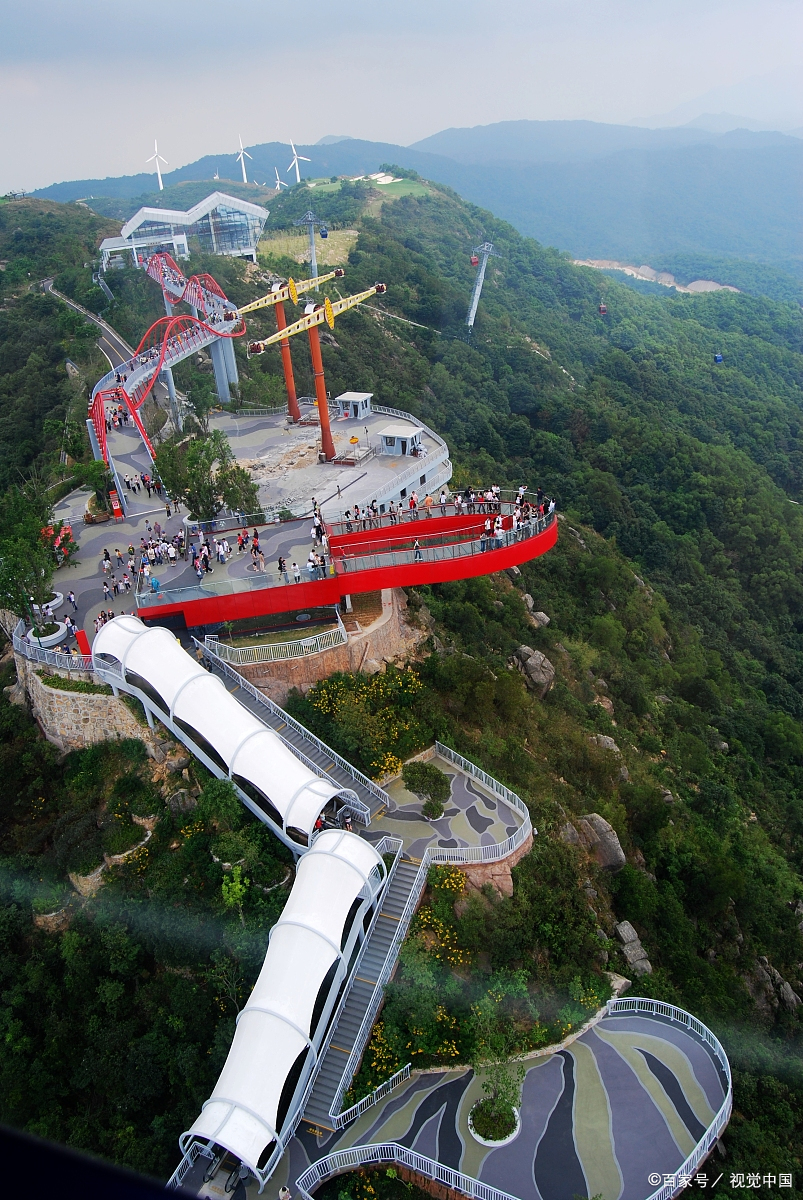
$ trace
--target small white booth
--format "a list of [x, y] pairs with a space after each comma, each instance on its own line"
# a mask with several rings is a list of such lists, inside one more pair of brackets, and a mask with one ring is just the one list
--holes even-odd
[[420, 456], [422, 452], [422, 446], [421, 442], [422, 430], [409, 424], [396, 423], [386, 426], [379, 432], [380, 446], [380, 453], [397, 456]]
[[351, 391], [347, 391], [336, 397], [334, 402], [338, 410], [338, 418], [364, 419], [372, 412], [371, 403], [373, 394]]

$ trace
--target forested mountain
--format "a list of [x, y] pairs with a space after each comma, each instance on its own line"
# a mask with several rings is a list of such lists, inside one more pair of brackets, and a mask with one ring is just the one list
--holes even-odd
[[[435, 186], [381, 206], [370, 191], [321, 192], [315, 205], [327, 221], [346, 203], [360, 236], [345, 268], [349, 293], [382, 279], [389, 287], [380, 305], [344, 316], [322, 338], [328, 388], [373, 391], [380, 402], [417, 413], [447, 437], [457, 484], [543, 485], [562, 511], [560, 544], [511, 582], [506, 576], [426, 589], [411, 595], [411, 608], [433, 636], [414, 668], [420, 685], [412, 698], [384, 700], [350, 676], [331, 685], [345, 700], [341, 710], [296, 696], [293, 711], [362, 766], [382, 751], [401, 713], [411, 750], [438, 736], [486, 767], [526, 798], [539, 831], [535, 851], [517, 868], [515, 896], [455, 926], [455, 935], [481, 976], [481, 948], [492, 945], [492, 966], [524, 970], [545, 1012], [575, 979], [598, 967], [593, 921], [583, 888], [589, 869], [558, 836], [569, 817], [598, 811], [616, 828], [629, 864], [614, 880], [594, 873], [595, 909], [634, 922], [657, 970], [636, 987], [691, 1008], [721, 1035], [737, 1069], [736, 1113], [725, 1139], [727, 1170], [798, 1170], [803, 1133], [800, 1008], [764, 982], [775, 972], [801, 995], [803, 888], [803, 316], [798, 305], [733, 294], [642, 296], [606, 278], [607, 316], [598, 312], [601, 276], [526, 238], [500, 219]], [[207, 1082], [206, 1047], [217, 1062], [234, 1008], [216, 1026], [210, 995], [221, 996], [221, 962], [211, 988], [201, 936], [170, 949], [164, 905], [181, 895], [201, 927], [228, 919], [227, 945], [247, 980], [253, 976], [252, 942], [239, 950], [207, 849], [220, 832], [211, 809], [194, 851], [188, 825], [162, 807], [152, 875], [121, 877], [102, 919], [126, 929], [125, 963], [115, 967], [116, 943], [88, 909], [75, 939], [55, 953], [53, 936], [32, 931], [26, 891], [3, 883], [8, 916], [1, 936], [17, 1015], [0, 1056], [0, 1119], [44, 1130], [41, 1105], [22, 1103], [20, 1081], [65, 988], [76, 989], [62, 1028], [75, 1049], [49, 1058], [37, 1095], [62, 1097], [47, 1132], [131, 1163], [142, 1141], [152, 1170], [168, 1167], [178, 1122]], [[6, 881], [57, 870], [81, 850], [78, 817], [100, 803], [103, 763], [44, 764], [28, 746], [36, 739], [1, 698], [4, 752], [23, 776], [0, 802]], [[27, 275], [53, 271], [44, 208], [0, 206], [3, 230], [21, 228], [27, 255], [1, 315], [18, 320], [1, 382], [0, 458], [17, 452], [4, 416], [18, 404], [13, 373], [33, 368], [15, 347], [28, 335], [57, 373], [66, 351], [55, 302], [25, 292]], [[121, 1050], [131, 1041], [132, 1069], [93, 1100], [91, 1128], [73, 1096], [88, 1097], [90, 1075], [79, 1066], [92, 1019]], [[140, 273], [121, 270], [108, 277], [116, 298], [106, 315], [133, 341], [159, 310], [159, 290]], [[102, 304], [81, 257], [104, 223], [84, 212], [49, 205], [76, 239], [56, 281], [91, 307]], [[530, 696], [507, 663], [520, 642], [542, 650], [556, 666], [556, 684], [543, 701]], [[474, 275], [468, 258], [480, 228], [495, 244], [471, 343], [463, 324]], [[260, 284], [242, 263], [210, 258], [191, 265], [217, 274], [236, 303], [254, 297]], [[176, 990], [181, 1025], [174, 1051], [164, 1022], [151, 1039], [136, 1021], [138, 988], [156, 1014]], [[267, 354], [242, 365], [247, 395], [276, 394], [280, 356]], [[71, 966], [82, 944], [105, 984], [82, 1020], [90, 983]], [[304, 193], [289, 192], [272, 205], [272, 223], [290, 222]], [[538, 631], [527, 620], [523, 591], [552, 618]], [[311, 384], [304, 346], [293, 352], [300, 390]], [[147, 1105], [130, 1082], [147, 1069], [155, 1082]], [[254, 902], [243, 918], [252, 933], [271, 916]], [[45, 438], [26, 455], [43, 469], [53, 457]], [[298, 263], [266, 256], [262, 264], [280, 273], [298, 272]], [[51, 982], [27, 1017], [26, 1000], [43, 976]], [[180, 867], [169, 867], [172, 837], [182, 844]], [[257, 314], [248, 328], [270, 330], [271, 317]], [[250, 830], [229, 829], [249, 854]], [[613, 736], [619, 756], [589, 739]], [[29, 805], [42, 794], [46, 808], [32, 820]], [[107, 785], [125, 800], [114, 766]]]

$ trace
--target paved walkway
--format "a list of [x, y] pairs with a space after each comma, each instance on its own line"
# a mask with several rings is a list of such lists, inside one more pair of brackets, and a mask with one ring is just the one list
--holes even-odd
[[420, 799], [405, 788], [401, 778], [384, 787], [392, 802], [384, 814], [374, 818], [368, 837], [375, 840], [385, 835], [402, 837], [405, 844], [405, 854], [420, 861], [427, 847], [436, 846], [444, 848], [497, 845], [512, 836], [522, 823], [521, 815], [480, 783], [440, 756], [436, 756], [430, 761], [450, 777], [451, 795], [446, 803], [443, 816], [438, 821], [427, 821], [422, 816]]
[[521, 1131], [513, 1143], [494, 1149], [480, 1145], [468, 1131], [468, 1113], [483, 1091], [470, 1069], [415, 1075], [342, 1133], [316, 1137], [305, 1129], [292, 1140], [270, 1183], [274, 1190], [285, 1184], [291, 1187], [309, 1164], [338, 1148], [393, 1141], [523, 1200], [573, 1200], [574, 1196], [604, 1195], [605, 1200], [643, 1200], [657, 1189], [649, 1177], [677, 1172], [714, 1117], [725, 1097], [724, 1080], [709, 1050], [695, 1035], [664, 1019], [642, 1016], [610, 1016], [585, 1033], [567, 1049], [535, 1060], [526, 1073], [522, 1094]]

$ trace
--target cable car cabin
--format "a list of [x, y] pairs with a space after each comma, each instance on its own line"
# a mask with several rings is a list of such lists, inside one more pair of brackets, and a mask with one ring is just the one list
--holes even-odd
[[723, 362], [723, 355], [717, 352], [714, 356], [714, 363], [719, 364]]
[[321, 239], [328, 239], [328, 230], [326, 226], [320, 225], [319, 232]]
[[384, 893], [388, 872], [377, 850], [357, 835], [341, 831], [324, 831], [298, 863], [295, 880], [284, 909], [272, 931], [262, 969], [250, 995], [238, 1017], [232, 1044], [218, 1081], [194, 1124], [180, 1139], [181, 1150], [187, 1155], [193, 1142], [203, 1142], [204, 1170], [227, 1150], [264, 1185], [288, 1137], [343, 988], [355, 969], [358, 954]]
[[422, 430], [409, 424], [396, 423], [383, 428], [379, 433], [380, 443], [380, 453], [395, 456], [420, 456], [423, 450], [421, 442]]
[[476, 254], [472, 254], [470, 259], [471, 265], [475, 267], [479, 265], [479, 258]]
[[349, 391], [336, 397], [334, 403], [338, 409], [338, 417], [344, 419], [348, 418], [360, 420], [366, 418], [372, 411], [371, 403], [373, 394]]
[[600, 302], [598, 311], [600, 315], [606, 315], [608, 310], [606, 305], [604, 302]]

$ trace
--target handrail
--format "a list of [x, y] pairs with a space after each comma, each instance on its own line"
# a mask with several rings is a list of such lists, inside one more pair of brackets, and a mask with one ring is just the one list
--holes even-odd
[[251, 696], [270, 710], [272, 714], [294, 729], [301, 736], [334, 762], [374, 796], [382, 805], [387, 806], [390, 802], [387, 793], [313, 734], [304, 726], [258, 689], [213, 650], [193, 637], [194, 642], [204, 655], [214, 660], [229, 677], [234, 678]]
[[395, 1163], [476, 1200], [518, 1200], [511, 1195], [444, 1165], [396, 1143], [391, 1142], [349, 1148], [327, 1155], [313, 1163], [296, 1181], [296, 1187], [304, 1200], [311, 1200], [315, 1188], [324, 1180], [348, 1170], [370, 1164], [386, 1164]]
[[20, 619], [13, 632], [12, 641], [14, 651], [32, 661], [41, 662], [54, 667], [70, 671], [82, 671], [91, 673], [93, 669], [92, 657], [81, 654], [67, 654], [40, 647], [26, 640], [24, 635], [25, 621]]
[[[498, 538], [492, 533], [434, 548], [426, 547], [371, 555], [339, 556], [338, 551], [330, 558], [336, 574], [347, 592], [349, 575], [400, 566], [414, 566], [418, 563], [437, 563], [443, 561], [476, 557], [531, 540], [544, 533], [553, 523], [556, 517], [554, 512], [547, 517], [534, 519], [515, 530], [503, 530]], [[286, 584], [280, 579], [274, 580], [266, 573], [249, 577], [191, 584], [181, 587], [137, 594], [138, 607], [143, 608], [162, 603], [175, 604], [193, 600], [208, 600], [214, 596], [231, 595], [277, 587], [295, 588], [296, 584]], [[289, 591], [287, 603], [291, 608], [293, 592]], [[312, 580], [316, 583], [326, 580]]]
[[[316, 1161], [296, 1180], [296, 1187], [304, 1200], [312, 1200], [314, 1190], [319, 1184], [335, 1175], [366, 1165], [396, 1163], [475, 1200], [515, 1200], [511, 1195], [393, 1142], [353, 1147], [335, 1152]], [[727, 1083], [726, 1094], [721, 1106], [710, 1125], [682, 1165], [672, 1174], [671, 1178], [649, 1196], [647, 1200], [673, 1200], [687, 1185], [697, 1168], [710, 1152], [728, 1122], [732, 1106], [732, 1084], [730, 1066], [721, 1044], [706, 1026], [690, 1014], [669, 1004], [640, 997], [613, 999], [606, 1006], [610, 1015], [645, 1012], [674, 1021], [688, 1028], [709, 1046], [721, 1067]]]
[[[445, 863], [468, 865], [474, 863], [492, 862], [507, 857], [524, 844], [528, 837], [537, 833], [532, 824], [529, 812], [521, 799], [495, 780], [497, 794], [504, 794], [506, 799], [524, 818], [517, 831], [503, 842], [488, 846], [446, 848], [442, 847], [428, 847], [425, 851], [377, 980], [373, 993], [342, 1075], [329, 1115], [337, 1129], [351, 1120], [352, 1109], [338, 1112], [348, 1086], [357, 1070], [383, 998], [385, 985], [393, 971], [401, 943], [405, 937], [419, 900], [426, 884], [430, 866]], [[448, 758], [458, 759], [472, 769], [471, 774], [484, 780], [493, 778], [440, 743], [436, 743], [436, 748]]]
[[408, 1063], [387, 1080], [376, 1087], [374, 1091], [334, 1118], [335, 1126], [338, 1129], [353, 1121], [369, 1108], [375, 1105], [399, 1085], [410, 1077], [412, 1063]]
[[[222, 659], [235, 664], [254, 664], [264, 662], [272, 662], [301, 657], [307, 657], [348, 643], [348, 637], [339, 614], [337, 613], [338, 628], [320, 633], [307, 638], [280, 643], [267, 643], [262, 646], [230, 646], [214, 638], [214, 650]], [[204, 638], [204, 645], [210, 645], [210, 634]]]

